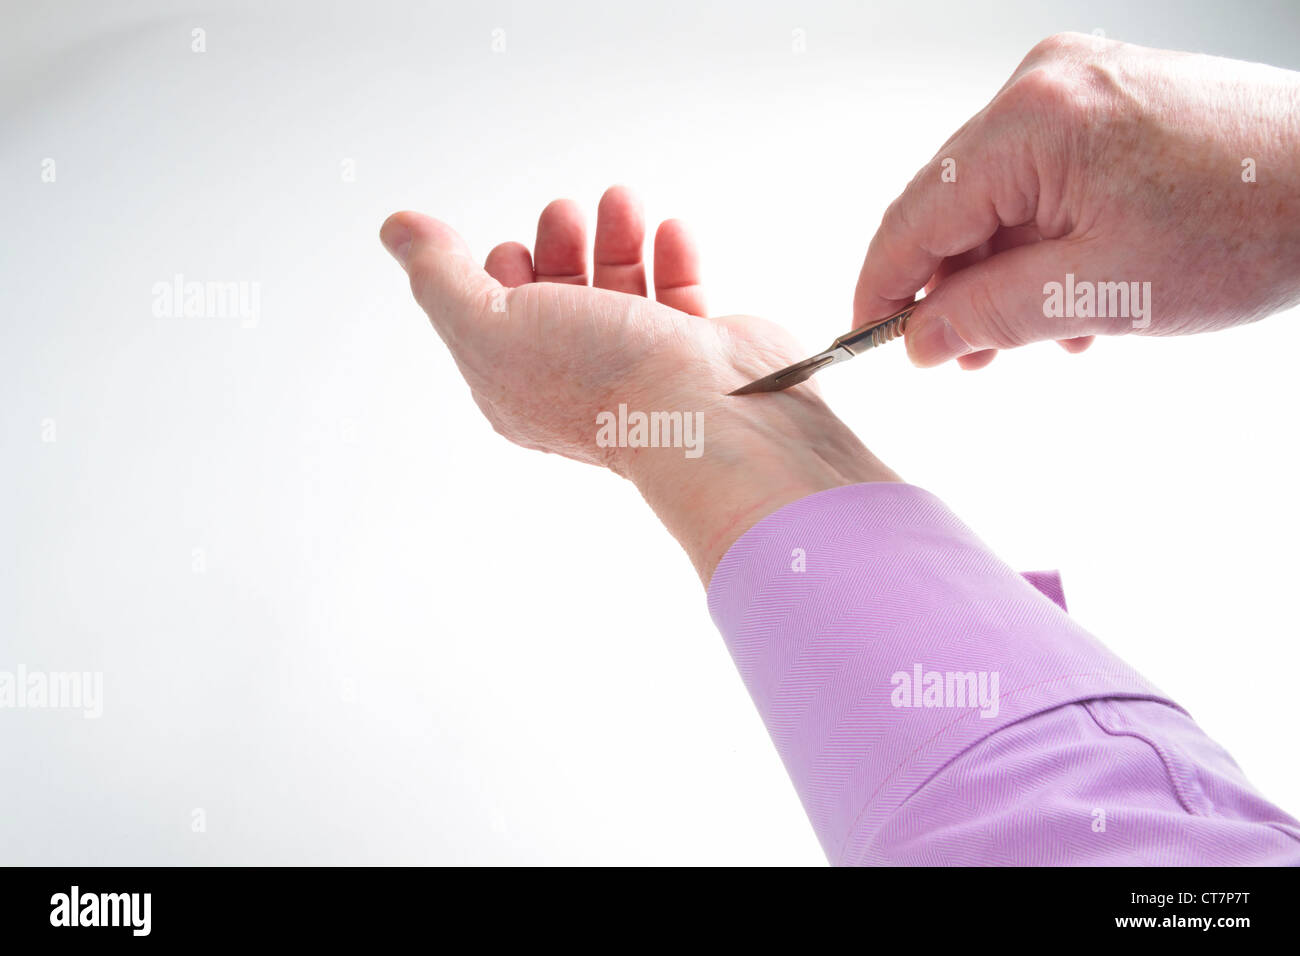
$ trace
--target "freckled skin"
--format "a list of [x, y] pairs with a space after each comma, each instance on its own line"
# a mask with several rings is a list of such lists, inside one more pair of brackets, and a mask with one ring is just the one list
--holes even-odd
[[[991, 103], [952, 137], [888, 210], [863, 262], [855, 304], [856, 325], [887, 314], [923, 287], [929, 293], [908, 324], [909, 352], [918, 364], [931, 365], [956, 356], [963, 340], [973, 353], [958, 359], [968, 367], [986, 364], [991, 350], [1051, 339], [1076, 341], [1097, 334], [1173, 335], [1213, 330], [1258, 319], [1300, 301], [1300, 73], [1219, 58], [1149, 49], [1089, 36], [1062, 34], [1036, 45]], [[1151, 324], [1136, 329], [1128, 317], [1044, 316], [1044, 283], [1061, 281], [1067, 272], [1091, 282], [1151, 282]], [[938, 175], [945, 157], [957, 163], [957, 183], [944, 183]], [[959, 337], [952, 341], [928, 332], [946, 320]], [[1257, 182], [1242, 182], [1242, 161], [1255, 160]]]

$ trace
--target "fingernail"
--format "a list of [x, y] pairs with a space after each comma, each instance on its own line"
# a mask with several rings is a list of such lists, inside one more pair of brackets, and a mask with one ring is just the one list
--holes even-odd
[[412, 240], [412, 234], [410, 230], [397, 223], [391, 223], [385, 227], [381, 235], [382, 242], [393, 257], [405, 268], [407, 261]]
[[907, 337], [909, 355], [914, 364], [920, 367], [931, 367], [973, 351], [972, 347], [956, 332], [947, 320], [940, 317], [932, 317]]

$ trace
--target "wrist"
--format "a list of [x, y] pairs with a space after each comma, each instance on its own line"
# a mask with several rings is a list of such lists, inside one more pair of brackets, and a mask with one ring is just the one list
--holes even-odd
[[697, 457], [687, 457], [680, 448], [626, 448], [613, 465], [615, 470], [631, 480], [685, 550], [706, 586], [720, 558], [743, 533], [768, 514], [813, 493], [848, 484], [902, 480], [870, 452], [818, 396], [805, 387], [792, 391], [745, 398], [720, 396], [698, 413], [702, 431]]

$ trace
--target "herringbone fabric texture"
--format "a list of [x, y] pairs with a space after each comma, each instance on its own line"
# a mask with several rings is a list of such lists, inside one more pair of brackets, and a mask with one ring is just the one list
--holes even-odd
[[993, 555], [937, 498], [911, 485], [879, 483], [838, 488], [805, 498], [764, 519], [729, 549], [709, 585], [709, 608], [787, 768], [830, 861], [839, 864], [1188, 864], [1300, 862], [1300, 824], [1256, 795], [1228, 755], [1205, 736], [1186, 714], [1068, 617], [1058, 575], [1048, 571], [1019, 575]]

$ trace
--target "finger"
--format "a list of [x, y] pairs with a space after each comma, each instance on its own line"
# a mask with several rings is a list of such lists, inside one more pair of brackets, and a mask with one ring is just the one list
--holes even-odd
[[628, 188], [614, 185], [602, 197], [598, 207], [594, 252], [594, 286], [642, 296], [646, 296], [646, 282], [643, 254], [645, 226], [641, 204]]
[[[935, 273], [945, 259], [972, 251], [993, 237], [1001, 227], [1021, 226], [1033, 219], [1036, 209], [1036, 190], [1019, 188], [1006, 164], [977, 155], [964, 154], [962, 144], [979, 135], [978, 124], [923, 168], [886, 212], [877, 231], [871, 241], [858, 280], [854, 303], [854, 327], [889, 314], [907, 304]], [[955, 157], [957, 181], [945, 181], [944, 161]]]
[[927, 367], [987, 348], [1006, 348], [1049, 339], [1072, 339], [1102, 331], [1118, 331], [1112, 319], [1076, 316], [1052, 307], [1048, 284], [1072, 272], [1079, 280], [1095, 278], [1094, 273], [1106, 274], [1106, 266], [1079, 264], [1083, 251], [1076, 242], [1065, 240], [1044, 240], [991, 256], [982, 262], [952, 274], [920, 301], [908, 321], [907, 336], [908, 353], [915, 365]]
[[1002, 252], [1025, 245], [1040, 241], [1044, 238], [1037, 224], [1031, 222], [1018, 226], [1005, 226], [998, 229], [990, 240], [988, 246], [991, 253]]
[[986, 368], [996, 357], [999, 351], [995, 349], [984, 349], [957, 357], [958, 365], [965, 370], [972, 371]]
[[928, 279], [924, 287], [924, 291], [927, 295], [945, 279], [954, 273], [984, 260], [993, 253], [992, 241], [986, 241], [972, 249], [954, 256], [947, 257], [940, 262], [932, 276]]
[[656, 297], [659, 302], [692, 315], [706, 316], [706, 302], [702, 284], [699, 253], [687, 228], [680, 220], [667, 220], [659, 225], [655, 239], [653, 272]]
[[1095, 340], [1095, 336], [1090, 335], [1058, 340], [1058, 344], [1069, 353], [1074, 354], [1078, 354], [1085, 351], [1092, 345]]
[[[994, 254], [1039, 241], [1042, 237], [1034, 223], [1022, 226], [999, 228], [992, 237], [969, 251], [945, 258], [925, 286], [927, 296], [943, 281], [955, 273], [984, 261]], [[974, 371], [985, 368], [994, 361], [998, 353], [998, 349], [982, 349], [957, 357], [957, 363], [963, 370]]]
[[991, 255], [1034, 242], [1040, 241], [1043, 237], [1035, 224], [1030, 223], [1022, 226], [1000, 227], [990, 239], [967, 251], [944, 259], [924, 286], [927, 294], [944, 279], [955, 272], [983, 261]]
[[523, 244], [516, 242], [507, 242], [494, 247], [487, 257], [484, 267], [488, 274], [494, 278], [504, 286], [512, 288], [534, 282], [534, 271], [530, 252]]
[[552, 202], [544, 209], [539, 219], [534, 254], [535, 282], [557, 282], [582, 285], [587, 285], [586, 258], [586, 233], [584, 217], [578, 205], [571, 200], [561, 199]]
[[474, 262], [464, 241], [455, 231], [442, 222], [414, 212], [399, 212], [389, 217], [381, 228], [380, 239], [408, 273], [413, 294], [440, 334], [447, 338], [490, 311], [493, 297], [500, 294], [501, 285]]

